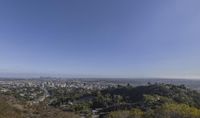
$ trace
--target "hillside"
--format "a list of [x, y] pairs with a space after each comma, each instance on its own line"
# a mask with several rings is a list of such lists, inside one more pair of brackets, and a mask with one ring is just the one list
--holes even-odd
[[[91, 111], [95, 109], [97, 115], [101, 117], [108, 117], [110, 113], [113, 114], [122, 111], [124, 115], [125, 113], [132, 112], [126, 110], [140, 111], [142, 114], [151, 113], [155, 115], [154, 112], [157, 111], [162, 112], [158, 110], [161, 109], [165, 112], [165, 110], [172, 111], [175, 109], [178, 111], [193, 112], [191, 111], [195, 111], [198, 115], [200, 106], [200, 93], [194, 90], [188, 88], [183, 85], [161, 84], [149, 84], [145, 86], [140, 86], [134, 87], [128, 84], [127, 86], [108, 87], [107, 89], [90, 91], [87, 90], [77, 89], [73, 92], [74, 91], [67, 93], [66, 91], [62, 90], [51, 92], [56, 94], [51, 96], [55, 99], [50, 105], [54, 107], [59, 108], [65, 111], [73, 111], [78, 113], [83, 114], [88, 117], [92, 115], [89, 114], [95, 114]], [[63, 96], [57, 96], [61, 94]], [[171, 107], [175, 105], [177, 107]], [[163, 117], [158, 117], [161, 118]]]
[[136, 87], [128, 86], [119, 86], [116, 88], [111, 88], [101, 91], [102, 95], [105, 96], [111, 96], [111, 98], [114, 98], [116, 96], [121, 97], [121, 101], [123, 101], [127, 103], [131, 103], [147, 105], [151, 103], [160, 104], [166, 103], [169, 102], [173, 102], [187, 104], [195, 107], [200, 108], [200, 93], [198, 93], [198, 92], [185, 87], [184, 85], [180, 85], [164, 84], [150, 84], [147, 86], [140, 86]]
[[0, 118], [78, 118], [82, 116], [86, 118], [94, 117], [105, 118], [200, 118], [200, 93], [194, 90], [189, 89], [183, 85], [161, 84], [149, 84], [145, 86], [140, 86], [134, 87], [129, 84], [125, 86], [109, 87], [105, 89], [99, 90], [90, 90], [77, 88], [69, 91], [67, 89], [59, 88], [55, 89], [51, 88], [47, 89], [51, 96], [44, 101], [38, 104], [34, 104], [30, 105], [28, 101], [20, 99], [14, 95], [0, 95]]
[[27, 104], [21, 102], [11, 97], [5, 96], [0, 95], [0, 118], [79, 118], [78, 116], [73, 113], [65, 112], [61, 111], [61, 110], [49, 107], [42, 103], [37, 105], [29, 106], [27, 106]]
[[0, 118], [22, 118], [22, 111], [18, 108], [17, 107], [17, 106], [12, 105], [7, 102], [6, 98], [1, 96], [0, 99]]

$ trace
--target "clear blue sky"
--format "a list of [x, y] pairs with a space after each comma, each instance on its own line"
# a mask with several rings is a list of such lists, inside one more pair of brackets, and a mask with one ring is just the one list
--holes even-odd
[[200, 77], [200, 0], [0, 0], [0, 76], [22, 76], [44, 75], [67, 76], [114, 77]]

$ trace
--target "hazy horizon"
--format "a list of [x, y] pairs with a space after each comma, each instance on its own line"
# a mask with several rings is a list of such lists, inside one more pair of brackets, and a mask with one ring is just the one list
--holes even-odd
[[13, 73], [6, 72], [4, 73], [0, 73], [0, 78], [28, 78], [26, 79], [33, 78], [47, 77], [54, 78], [114, 78], [118, 79], [119, 78], [136, 79], [191, 79], [200, 80], [200, 77], [196, 76], [166, 76], [136, 76], [118, 75], [120, 74], [116, 75], [94, 75], [90, 74], [88, 75], [84, 74], [70, 73], [72, 74], [56, 73], [36, 73], [26, 72], [22, 73], [16, 72], [18, 73], [11, 72]]
[[63, 0], [53, 0], [31, 1], [23, 0], [19, 1], [11, 0], [7, 1], [3, 0], [0, 4], [0, 77], [33, 77], [38, 76], [77, 77], [130, 78], [185, 78], [200, 79], [200, 39], [200, 13], [199, 0], [169, 0], [165, 1], [159, 0], [128, 0], [124, 1], [120, 0], [103, 0], [99, 1], [87, 0], [82, 1], [78, 0], [67, 1]]

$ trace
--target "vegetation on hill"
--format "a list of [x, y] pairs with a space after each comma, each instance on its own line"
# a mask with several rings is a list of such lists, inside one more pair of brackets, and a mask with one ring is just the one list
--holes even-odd
[[161, 106], [161, 107], [154, 110], [144, 111], [142, 111], [139, 109], [126, 110], [116, 111], [111, 112], [105, 117], [110, 118], [200, 118], [200, 110], [196, 108], [192, 107], [188, 106], [190, 105], [180, 104], [165, 104]]
[[61, 110], [50, 107], [49, 108], [46, 104], [42, 103], [35, 105], [29, 106], [24, 103], [20, 102], [19, 102], [13, 98], [1, 95], [0, 96], [0, 118], [79, 118], [79, 116], [74, 114], [75, 113], [61, 111]]
[[[55, 101], [53, 101], [51, 105], [55, 107], [60, 108], [66, 111], [74, 111], [78, 113], [87, 114], [92, 114], [92, 109], [97, 110], [101, 117], [106, 117], [117, 118], [121, 116], [123, 117], [127, 116], [127, 118], [131, 117], [132, 118], [140, 118], [146, 117], [151, 118], [163, 118], [158, 114], [167, 114], [167, 118], [175, 118], [170, 115], [173, 114], [178, 114], [182, 117], [184, 115], [188, 114], [188, 116], [196, 118], [199, 114], [200, 102], [200, 95], [197, 91], [191, 90], [183, 85], [161, 84], [149, 84], [145, 86], [134, 87], [129, 85], [123, 86], [112, 87], [102, 90], [89, 91], [85, 90], [84, 92], [77, 92], [73, 94], [70, 94], [70, 96], [56, 97]], [[173, 112], [174, 109], [178, 112]], [[186, 114], [180, 114], [184, 112]], [[56, 94], [61, 94], [57, 92]]]
[[4, 97], [0, 97], [0, 118], [21, 118], [22, 116], [22, 110], [21, 112], [18, 108], [11, 105], [7, 102], [6, 103], [6, 99]]
[[[197, 92], [188, 88], [183, 85], [161, 84], [150, 84], [143, 86], [134, 87], [129, 85], [123, 86], [112, 87], [102, 90], [93, 90], [81, 89], [77, 88], [73, 90], [62, 89], [60, 88], [55, 89], [51, 88], [48, 89], [50, 96], [44, 101], [39, 104], [31, 105], [27, 105], [26, 101], [20, 99], [17, 101], [10, 98], [0, 97], [0, 118], [14, 118], [11, 116], [15, 116], [15, 118], [67, 118], [77, 118], [81, 115], [89, 118], [95, 115], [99, 116], [101, 118], [200, 118], [200, 93]], [[10, 101], [6, 101], [7, 98]]]

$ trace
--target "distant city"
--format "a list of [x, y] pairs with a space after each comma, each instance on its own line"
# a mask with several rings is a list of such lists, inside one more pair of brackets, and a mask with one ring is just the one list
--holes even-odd
[[[200, 80], [196, 80], [178, 79], [140, 79], [134, 79], [120, 78], [116, 79], [112, 78], [67, 78], [44, 77], [40, 77], [40, 78], [29, 79], [9, 78], [0, 78], [0, 91], [3, 93], [9, 92], [13, 92], [14, 89], [16, 91], [15, 92], [19, 94], [19, 96], [26, 98], [28, 97], [32, 99], [34, 104], [42, 101], [47, 97], [49, 97], [49, 94], [47, 90], [49, 88], [57, 89], [62, 88], [66, 89], [69, 91], [75, 89], [96, 90], [102, 90], [111, 87], [116, 87], [120, 85], [122, 86], [126, 86], [128, 84], [132, 86], [139, 86], [157, 83], [159, 84], [163, 83], [167, 84], [184, 85], [194, 90], [200, 91]], [[29, 92], [27, 88], [32, 88]], [[37, 90], [33, 90], [36, 89], [37, 87]]]

